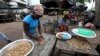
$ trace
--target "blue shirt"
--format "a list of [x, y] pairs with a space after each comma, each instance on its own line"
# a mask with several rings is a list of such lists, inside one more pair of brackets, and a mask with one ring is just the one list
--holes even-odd
[[66, 20], [66, 22], [63, 20], [62, 19], [59, 23], [59, 25], [68, 25], [68, 20]]
[[27, 23], [28, 25], [29, 23], [29, 32], [34, 34], [36, 31], [35, 31], [38, 26], [39, 20], [34, 18], [30, 15], [26, 16], [23, 20], [23, 22]]

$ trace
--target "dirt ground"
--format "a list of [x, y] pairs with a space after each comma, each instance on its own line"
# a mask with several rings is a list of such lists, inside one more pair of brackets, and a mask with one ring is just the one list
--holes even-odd
[[[9, 39], [13, 41], [19, 39], [23, 38], [22, 37], [23, 28], [22, 27], [22, 22], [12, 22], [10, 23], [4, 23], [0, 24], [0, 32], [4, 33]], [[0, 43], [0, 48], [1, 48], [8, 43], [4, 40], [2, 40], [0, 41], [1, 45]]]
[[3, 32], [10, 40], [14, 40], [22, 38], [22, 34], [23, 30], [22, 26], [22, 22], [14, 22], [10, 23], [6, 23], [0, 24], [0, 32]]

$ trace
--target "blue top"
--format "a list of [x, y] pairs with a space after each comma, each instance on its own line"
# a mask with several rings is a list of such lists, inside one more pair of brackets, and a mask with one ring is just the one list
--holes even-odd
[[69, 23], [67, 19], [66, 22], [63, 20], [62, 19], [59, 23], [59, 25], [69, 25], [67, 24]]
[[34, 18], [33, 19], [31, 15], [27, 15], [23, 20], [23, 22], [27, 23], [28, 25], [29, 23], [29, 32], [33, 34], [36, 32], [36, 28], [38, 27], [39, 20]]

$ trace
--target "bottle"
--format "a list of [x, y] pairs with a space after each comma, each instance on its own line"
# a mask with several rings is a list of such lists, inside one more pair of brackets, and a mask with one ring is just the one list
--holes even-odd
[[78, 25], [78, 27], [82, 27], [82, 22], [79, 22]]

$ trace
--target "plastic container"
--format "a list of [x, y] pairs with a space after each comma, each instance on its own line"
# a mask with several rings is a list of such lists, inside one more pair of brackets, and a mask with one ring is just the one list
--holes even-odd
[[[56, 37], [63, 40], [71, 39], [72, 35], [67, 32], [60, 32], [56, 34]], [[57, 35], [61, 34], [63, 36], [60, 37]]]
[[67, 31], [67, 33], [69, 29], [68, 25], [61, 25], [59, 28], [60, 32]]
[[94, 32], [92, 30], [88, 29], [78, 28], [78, 33], [81, 34], [88, 36], [92, 36]]

